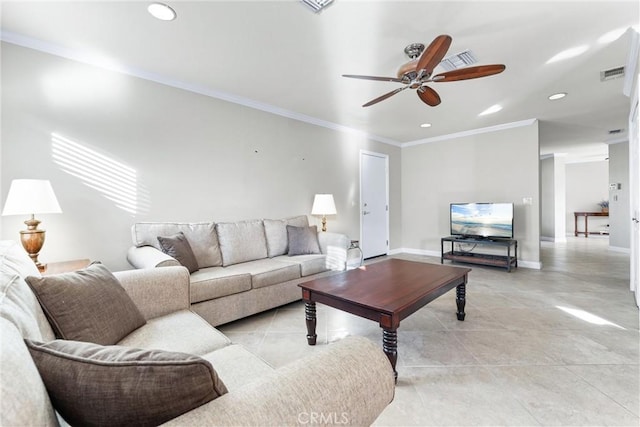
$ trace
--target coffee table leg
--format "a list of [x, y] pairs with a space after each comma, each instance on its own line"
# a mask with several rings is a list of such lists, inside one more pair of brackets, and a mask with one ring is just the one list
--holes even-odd
[[316, 302], [305, 302], [305, 318], [307, 330], [307, 337], [308, 345], [315, 345], [317, 337], [316, 330], [316, 325], [317, 321], [316, 316]]
[[465, 320], [465, 314], [464, 310], [466, 301], [465, 293], [466, 295], [466, 284], [462, 283], [456, 287], [456, 295], [457, 315], [457, 319], [461, 321]]
[[394, 374], [395, 381], [397, 382], [397, 377], [398, 375], [396, 370], [397, 354], [397, 330], [393, 329], [389, 329], [383, 328], [383, 350], [390, 362], [392, 366]]

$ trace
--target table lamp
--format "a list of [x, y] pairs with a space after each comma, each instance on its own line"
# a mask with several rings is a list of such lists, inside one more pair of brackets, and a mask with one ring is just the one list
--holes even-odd
[[333, 194], [316, 194], [314, 200], [312, 208], [312, 215], [322, 215], [322, 231], [325, 232], [327, 231], [326, 224], [326, 215], [334, 215], [337, 213], [334, 201]]
[[23, 222], [27, 225], [27, 230], [20, 231], [20, 239], [23, 246], [40, 271], [46, 267], [38, 261], [38, 255], [44, 243], [45, 237], [45, 230], [37, 228], [41, 221], [34, 218], [35, 214], [56, 213], [62, 212], [52, 188], [51, 183], [47, 180], [21, 179], [16, 179], [12, 181], [2, 214], [3, 216], [8, 215], [21, 215], [30, 214], [31, 218]]

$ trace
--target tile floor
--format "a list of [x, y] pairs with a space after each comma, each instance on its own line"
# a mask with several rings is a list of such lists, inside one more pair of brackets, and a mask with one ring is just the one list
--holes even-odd
[[[467, 287], [466, 321], [458, 322], [455, 315], [455, 291], [449, 292], [402, 322], [398, 334], [398, 381], [395, 398], [374, 424], [382, 426], [463, 426], [562, 425], [567, 426], [640, 425], [639, 380], [639, 313], [628, 285], [629, 255], [608, 250], [608, 238], [572, 238], [565, 244], [542, 242], [542, 270], [520, 268], [510, 273], [500, 269], [472, 266]], [[306, 342], [303, 303], [292, 304], [219, 327], [233, 341], [241, 343], [277, 368], [314, 351]], [[349, 335], [361, 335], [381, 344], [381, 330], [377, 324], [318, 304], [318, 345], [325, 345]], [[398, 254], [399, 258], [438, 263], [437, 258]]]

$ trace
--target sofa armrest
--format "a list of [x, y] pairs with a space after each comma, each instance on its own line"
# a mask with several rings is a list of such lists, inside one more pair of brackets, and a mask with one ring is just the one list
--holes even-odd
[[156, 269], [130, 270], [114, 272], [114, 274], [120, 282], [145, 318], [147, 320], [181, 310], [190, 309], [190, 276], [187, 268], [179, 266]]
[[362, 337], [348, 337], [340, 341], [318, 349], [317, 353], [289, 364], [244, 386], [170, 421], [165, 425], [223, 425], [246, 426], [258, 425], [267, 426], [334, 424], [347, 425], [371, 425], [383, 410], [393, 399], [395, 388], [394, 376], [388, 359], [377, 345]]
[[349, 248], [350, 242], [349, 238], [345, 234], [326, 232], [320, 232], [318, 235], [318, 239], [320, 246], [321, 252], [326, 255], [326, 265], [328, 269], [341, 271], [346, 269], [348, 248]]
[[164, 253], [152, 246], [143, 246], [139, 247], [133, 246], [129, 248], [127, 255], [127, 260], [132, 266], [139, 269], [160, 267], [173, 266], [179, 266], [180, 264], [176, 259]]

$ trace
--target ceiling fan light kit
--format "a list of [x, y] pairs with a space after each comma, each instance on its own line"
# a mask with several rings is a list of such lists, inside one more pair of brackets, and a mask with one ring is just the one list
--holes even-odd
[[[430, 106], [438, 106], [441, 102], [440, 97], [436, 91], [426, 84], [434, 82], [446, 82], [479, 78], [501, 73], [505, 69], [505, 65], [501, 64], [485, 65], [454, 69], [433, 76], [434, 68], [441, 63], [451, 44], [452, 38], [448, 35], [440, 35], [434, 39], [426, 49], [422, 43], [414, 43], [407, 46], [404, 51], [412, 60], [401, 66], [396, 77], [383, 77], [345, 74], [344, 77], [378, 81], [390, 81], [404, 84], [404, 86], [382, 95], [364, 104], [363, 108], [373, 105], [407, 89], [415, 89], [418, 96], [424, 103]], [[468, 58], [460, 61], [476, 60], [472, 55]]]

